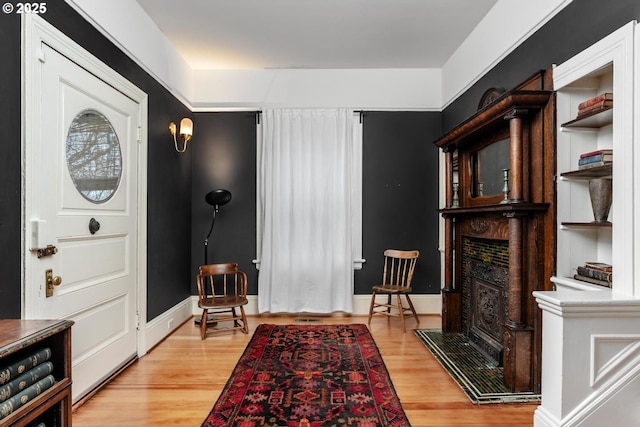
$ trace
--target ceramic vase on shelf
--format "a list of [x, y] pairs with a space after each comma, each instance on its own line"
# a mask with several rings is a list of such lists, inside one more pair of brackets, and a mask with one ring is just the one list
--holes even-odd
[[589, 180], [589, 191], [594, 217], [594, 222], [608, 222], [608, 218], [612, 202], [612, 178], [597, 178]]

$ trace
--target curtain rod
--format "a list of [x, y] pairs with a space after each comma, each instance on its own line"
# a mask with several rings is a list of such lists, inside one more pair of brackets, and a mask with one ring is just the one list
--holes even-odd
[[[366, 112], [365, 110], [353, 110], [353, 113], [359, 115], [359, 120], [361, 124], [363, 120], [363, 117]], [[260, 119], [262, 112], [262, 110], [257, 110], [256, 112], [255, 110], [256, 120], [256, 124], [262, 124], [260, 123]]]

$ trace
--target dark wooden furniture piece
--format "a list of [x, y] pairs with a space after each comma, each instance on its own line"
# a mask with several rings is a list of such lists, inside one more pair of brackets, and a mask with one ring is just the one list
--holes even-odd
[[51, 348], [51, 360], [53, 367], [54, 385], [35, 397], [0, 420], [0, 426], [19, 426], [36, 425], [41, 422], [48, 426], [68, 427], [72, 425], [71, 368], [71, 331], [72, 321], [64, 320], [0, 320], [0, 369], [14, 362], [28, 357], [42, 348]]
[[[401, 250], [388, 249], [384, 251], [384, 263], [382, 280], [382, 284], [373, 286], [371, 301], [368, 319], [368, 324], [370, 324], [372, 316], [376, 314], [399, 317], [401, 318], [404, 331], [406, 332], [405, 317], [405, 312], [411, 312], [419, 325], [419, 319], [409, 295], [412, 292], [411, 283], [416, 263], [419, 256], [419, 251], [415, 250], [406, 251]], [[376, 302], [376, 294], [382, 294], [387, 296], [386, 302]], [[408, 306], [403, 306], [402, 300], [401, 296], [405, 297]], [[396, 296], [395, 304], [392, 304], [392, 295]]]
[[555, 98], [552, 89], [551, 70], [537, 73], [514, 89], [501, 95], [434, 143], [445, 152], [446, 206], [439, 210], [444, 218], [445, 255], [443, 301], [443, 331], [463, 333], [482, 350], [503, 366], [505, 386], [514, 391], [540, 391], [540, 357], [541, 325], [532, 291], [549, 289], [554, 266], [555, 224], [554, 212], [555, 138], [554, 128]]
[[[197, 278], [198, 298], [198, 306], [203, 310], [200, 321], [201, 339], [205, 339], [207, 332], [215, 332], [240, 329], [243, 333], [248, 334], [248, 327], [244, 307], [247, 303], [247, 277], [245, 273], [238, 270], [238, 263], [226, 263], [222, 264], [212, 264], [200, 266]], [[218, 327], [222, 322], [232, 322], [231, 327]]]

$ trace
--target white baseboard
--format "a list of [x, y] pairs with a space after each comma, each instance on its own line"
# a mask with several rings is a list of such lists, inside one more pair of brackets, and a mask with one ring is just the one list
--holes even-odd
[[[145, 325], [144, 353], [138, 355], [142, 356], [166, 337], [184, 322], [193, 317], [192, 298], [189, 297], [152, 320]], [[196, 308], [197, 306], [197, 296], [196, 298]]]
[[[442, 311], [442, 298], [440, 294], [412, 294], [411, 299], [418, 314], [435, 314], [440, 315]], [[369, 311], [371, 295], [353, 295], [353, 310], [352, 315], [367, 315]], [[245, 311], [247, 315], [258, 315], [258, 299], [257, 295], [248, 295], [248, 303], [245, 307]], [[192, 296], [192, 315], [200, 315], [201, 311], [197, 305], [197, 296]]]
[[534, 412], [534, 427], [562, 427], [562, 422], [558, 420], [545, 408], [539, 405]]

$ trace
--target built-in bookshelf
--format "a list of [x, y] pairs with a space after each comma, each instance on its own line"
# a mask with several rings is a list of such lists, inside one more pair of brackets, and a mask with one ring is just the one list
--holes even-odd
[[[632, 293], [630, 273], [620, 271], [633, 263], [628, 242], [633, 239], [623, 237], [630, 228], [633, 208], [625, 198], [625, 188], [631, 188], [632, 136], [632, 105], [633, 52], [626, 51], [624, 47], [599, 51], [596, 45], [592, 52], [588, 50], [554, 68], [554, 88], [557, 92], [557, 256], [556, 274], [552, 279], [556, 287], [585, 290], [619, 291]], [[597, 262], [613, 265], [616, 272], [611, 288], [575, 279], [576, 269], [585, 262]], [[590, 196], [590, 186], [594, 187], [597, 182], [608, 183], [611, 187], [609, 196], [612, 201], [605, 221], [596, 216], [594, 204], [604, 200], [604, 196]], [[601, 162], [595, 167], [578, 166], [581, 156], [605, 151], [608, 162]], [[583, 113], [579, 107], [607, 96], [607, 102], [599, 108]]]
[[[633, 66], [640, 50], [640, 35], [635, 22], [631, 22], [554, 68], [554, 87], [557, 101], [556, 212], [556, 273], [550, 278], [557, 290], [532, 293], [542, 313], [542, 403], [534, 413], [535, 427], [559, 427], [572, 425], [637, 425], [638, 412], [625, 409], [635, 407], [640, 379], [636, 351], [640, 343], [640, 282], [637, 278], [639, 227], [634, 223], [640, 179], [632, 166], [640, 163], [640, 156], [634, 130], [634, 113], [640, 105], [638, 86], [640, 75]], [[597, 221], [593, 212], [588, 189], [590, 180], [610, 179], [612, 196], [610, 211], [606, 219]], [[580, 113], [578, 106], [604, 93], [611, 93], [609, 105], [597, 111]], [[598, 152], [612, 153], [604, 166], [580, 168], [580, 159]], [[601, 280], [600, 284], [591, 283], [589, 279]]]
[[60, 427], [71, 426], [71, 327], [74, 322], [63, 320], [0, 320], [0, 427], [13, 426], [17, 427], [28, 426]]

